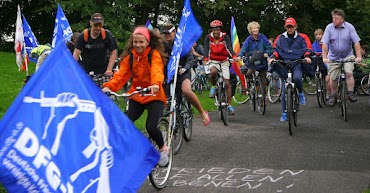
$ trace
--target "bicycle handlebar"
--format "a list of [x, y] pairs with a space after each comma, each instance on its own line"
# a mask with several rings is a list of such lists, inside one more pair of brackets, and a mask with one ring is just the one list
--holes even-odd
[[282, 67], [287, 66], [289, 67], [291, 64], [299, 62], [306, 62], [306, 60], [304, 59], [295, 59], [297, 60], [292, 60], [287, 62], [282, 60], [275, 60], [270, 63], [273, 65], [277, 65], [275, 64], [282, 66]]
[[140, 96], [156, 96], [156, 95], [152, 93], [147, 93], [151, 91], [149, 90], [151, 89], [147, 88], [136, 87], [136, 90], [130, 93], [125, 93], [119, 94], [115, 92], [109, 90], [105, 92], [108, 96], [115, 95], [113, 96], [122, 97], [128, 97], [138, 94], [140, 94]]

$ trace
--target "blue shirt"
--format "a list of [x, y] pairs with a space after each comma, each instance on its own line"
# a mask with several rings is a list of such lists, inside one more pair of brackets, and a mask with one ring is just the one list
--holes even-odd
[[259, 33], [257, 39], [254, 39], [252, 35], [248, 36], [245, 40], [241, 50], [238, 55], [239, 56], [243, 56], [254, 50], [259, 50], [264, 52], [268, 54], [269, 56], [272, 52], [272, 47], [266, 36], [263, 34]]
[[312, 50], [316, 53], [321, 53], [322, 51], [322, 46], [321, 46], [319, 41], [317, 40], [315, 40], [312, 45]]
[[328, 59], [331, 60], [343, 60], [347, 57], [355, 54], [353, 54], [352, 44], [359, 42], [361, 40], [358, 35], [353, 25], [347, 22], [344, 22], [341, 27], [335, 27], [333, 23], [328, 24], [325, 29], [324, 36], [323, 34], [322, 42], [330, 47], [328, 55]]

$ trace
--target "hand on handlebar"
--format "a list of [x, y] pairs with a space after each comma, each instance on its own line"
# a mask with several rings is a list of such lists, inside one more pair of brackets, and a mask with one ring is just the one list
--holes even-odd
[[307, 57], [303, 58], [306, 60], [307, 64], [310, 64], [312, 62], [311, 58]]
[[158, 85], [154, 84], [148, 87], [148, 89], [153, 93], [151, 94], [156, 94], [159, 90], [160, 87]]
[[101, 90], [105, 93], [111, 91], [108, 87], [105, 87]]
[[186, 68], [182, 68], [180, 69], [179, 70], [179, 74], [181, 75], [186, 72], [187, 69]]
[[362, 62], [362, 58], [360, 57], [361, 58], [357, 58], [359, 57], [355, 58], [355, 62], [357, 63], [361, 63]]

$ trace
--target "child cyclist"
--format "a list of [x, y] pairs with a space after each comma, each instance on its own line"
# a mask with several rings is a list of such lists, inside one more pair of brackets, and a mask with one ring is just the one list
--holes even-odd
[[[148, 113], [146, 124], [146, 128], [149, 135], [156, 143], [159, 147], [160, 159], [157, 165], [164, 166], [168, 163], [168, 156], [167, 152], [168, 148], [164, 143], [161, 131], [157, 127], [159, 121], [161, 117], [166, 101], [166, 95], [163, 87], [164, 77], [164, 48], [159, 35], [149, 30], [145, 27], [139, 26], [133, 32], [121, 56], [120, 70], [114, 74], [113, 78], [102, 86], [104, 92], [111, 90], [116, 91], [120, 90], [131, 77], [132, 86], [129, 92], [136, 90], [136, 87], [149, 88], [155, 96], [132, 96], [129, 101], [129, 107], [127, 114], [128, 117], [134, 122], [141, 116], [145, 109], [147, 109]], [[132, 64], [130, 64], [130, 53], [133, 57]], [[150, 51], [152, 53], [151, 57], [151, 61], [148, 61]]]

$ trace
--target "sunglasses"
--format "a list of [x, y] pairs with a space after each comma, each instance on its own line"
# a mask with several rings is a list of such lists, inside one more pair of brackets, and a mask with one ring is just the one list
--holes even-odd
[[295, 27], [291, 25], [287, 25], [286, 28], [293, 28]]
[[104, 25], [101, 23], [95, 23], [97, 24], [93, 24], [93, 27], [97, 28], [98, 27], [102, 27]]

